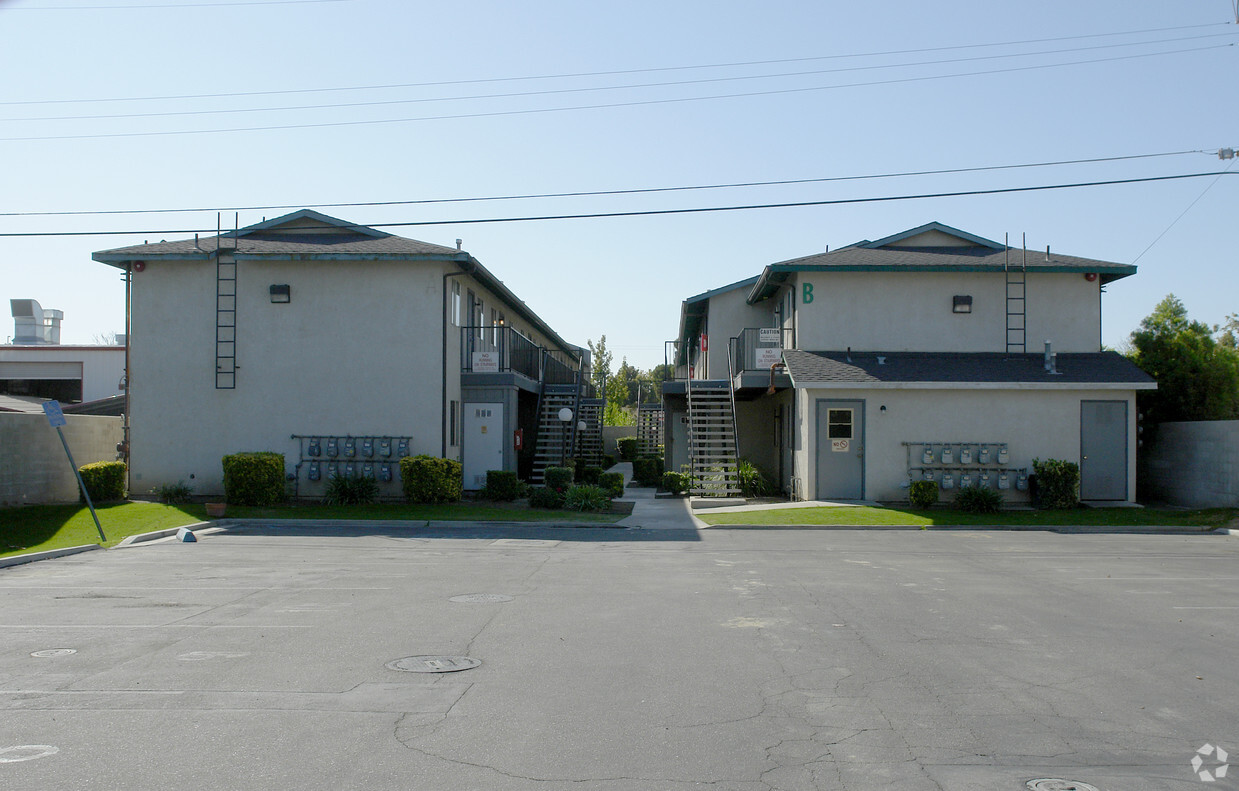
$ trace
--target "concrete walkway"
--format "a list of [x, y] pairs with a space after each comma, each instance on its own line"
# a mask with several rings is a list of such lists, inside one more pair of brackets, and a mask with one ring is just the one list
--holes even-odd
[[631, 502], [635, 505], [632, 514], [617, 523], [618, 526], [651, 530], [678, 530], [695, 531], [709, 526], [694, 516], [686, 499], [676, 497], [656, 498], [656, 488], [636, 487], [628, 486], [632, 479], [632, 464], [628, 462], [620, 462], [606, 471], [623, 473], [625, 485], [623, 497], [617, 498], [619, 502]]

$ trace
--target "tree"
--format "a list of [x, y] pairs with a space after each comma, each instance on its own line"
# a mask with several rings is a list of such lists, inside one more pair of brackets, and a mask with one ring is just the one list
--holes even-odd
[[1218, 343], [1224, 347], [1233, 350], [1239, 348], [1239, 314], [1234, 313], [1227, 315], [1225, 323], [1215, 328], [1215, 332], [1219, 333], [1218, 338]]
[[1202, 322], [1189, 320], [1186, 307], [1171, 293], [1157, 305], [1131, 336], [1133, 350], [1129, 358], [1157, 380], [1159, 390], [1140, 394], [1141, 407], [1153, 422], [1197, 420], [1222, 420], [1239, 418], [1239, 351], [1227, 346], [1225, 338], [1220, 342], [1213, 338], [1214, 329]]
[[587, 340], [587, 345], [591, 353], [592, 361], [591, 379], [598, 392], [602, 393], [607, 379], [610, 375], [610, 369], [613, 358], [613, 354], [607, 349], [606, 334], [602, 334], [596, 346], [592, 340]]

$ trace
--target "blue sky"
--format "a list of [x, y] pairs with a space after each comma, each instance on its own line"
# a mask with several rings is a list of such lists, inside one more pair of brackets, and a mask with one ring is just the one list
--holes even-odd
[[[120, 236], [0, 237], [0, 300], [29, 297], [66, 312], [62, 339], [72, 344], [123, 328], [123, 290], [114, 270], [89, 260], [95, 250], [186, 235], [166, 231], [215, 227], [216, 212], [40, 217], [14, 213], [408, 201], [822, 178], [1239, 148], [1239, 105], [1233, 99], [1239, 39], [1233, 0], [1042, 2], [629, 2], [623, 3], [165, 0], [0, 0], [0, 140], [4, 146], [0, 233], [137, 230]], [[581, 344], [605, 334], [614, 353], [646, 369], [660, 362], [686, 296], [757, 274], [764, 265], [938, 221], [984, 237], [1090, 257], [1137, 264], [1140, 274], [1111, 285], [1104, 303], [1103, 341], [1117, 346], [1167, 292], [1180, 296], [1193, 318], [1215, 323], [1239, 309], [1234, 231], [1239, 175], [1025, 193], [711, 213], [487, 224], [452, 220], [834, 200], [1214, 172], [1236, 164], [1205, 152], [1103, 163], [792, 185], [603, 196], [320, 209], [356, 223], [446, 222], [392, 232], [450, 246], [456, 238], [569, 340]], [[277, 208], [241, 211], [241, 225], [285, 213]], [[300, 127], [246, 131], [209, 131], [261, 126]]]

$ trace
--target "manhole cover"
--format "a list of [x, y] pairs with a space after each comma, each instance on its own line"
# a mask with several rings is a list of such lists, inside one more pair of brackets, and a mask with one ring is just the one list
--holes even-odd
[[1061, 779], [1038, 779], [1028, 781], [1026, 785], [1030, 791], [1098, 791], [1097, 787], [1090, 784], [1081, 782]]
[[52, 649], [42, 650], [31, 653], [32, 657], [44, 658], [71, 655], [77, 653], [76, 649], [64, 648], [57, 649]]
[[513, 597], [501, 594], [485, 593], [475, 593], [471, 594], [460, 595], [451, 597], [449, 601], [457, 603], [494, 603], [509, 602], [513, 600]]
[[441, 656], [428, 655], [408, 657], [392, 661], [384, 665], [389, 669], [400, 671], [422, 673], [446, 673], [472, 669], [481, 665], [480, 660], [465, 656]]
[[19, 762], [33, 760], [53, 755], [59, 751], [57, 747], [49, 745], [23, 745], [4, 748], [0, 748], [0, 763]]

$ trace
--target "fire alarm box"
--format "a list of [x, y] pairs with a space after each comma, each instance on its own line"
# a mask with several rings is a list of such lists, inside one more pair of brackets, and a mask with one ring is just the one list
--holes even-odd
[[520, 452], [523, 448], [523, 429], [518, 428], [514, 432], [514, 449]]

